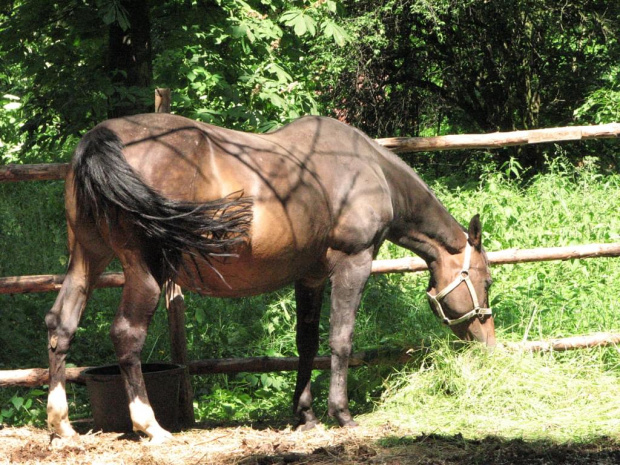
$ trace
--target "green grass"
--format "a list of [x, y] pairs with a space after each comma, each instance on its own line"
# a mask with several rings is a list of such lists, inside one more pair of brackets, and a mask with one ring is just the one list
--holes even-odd
[[[427, 273], [371, 277], [357, 318], [354, 350], [382, 347], [430, 347], [429, 353], [419, 354], [407, 368], [369, 367], [350, 371], [351, 404], [355, 414], [366, 414], [365, 421], [398, 421], [424, 433], [461, 433], [466, 436], [497, 434], [512, 437], [545, 437], [566, 441], [618, 432], [619, 407], [618, 384], [620, 357], [616, 348], [586, 350], [563, 354], [518, 355], [497, 351], [491, 355], [474, 348], [453, 349], [453, 337], [429, 311], [424, 292], [428, 281]], [[595, 159], [587, 159], [576, 169], [559, 159], [549, 164], [548, 171], [524, 181], [490, 169], [475, 181], [426, 178], [457, 220], [465, 225], [474, 214], [481, 213], [487, 251], [514, 247], [529, 248], [616, 241], [620, 240], [620, 175], [601, 176]], [[491, 299], [500, 341], [561, 337], [620, 329], [620, 259], [614, 258], [497, 266], [492, 269]], [[189, 359], [295, 354], [294, 336], [295, 316], [293, 291], [289, 288], [265, 296], [237, 299], [208, 299], [187, 294]], [[63, 272], [66, 265], [66, 234], [63, 216], [61, 183], [19, 183], [0, 186], [0, 269], [2, 276]], [[275, 417], [290, 418], [290, 401], [294, 384], [294, 373], [194, 377], [198, 419], [253, 421]], [[0, 296], [0, 369], [47, 366], [45, 314], [53, 302], [54, 294]], [[79, 366], [105, 363], [115, 360], [108, 332], [120, 295], [119, 289], [95, 290], [69, 355], [69, 362]], [[41, 423], [45, 394], [21, 389], [1, 389], [0, 402], [7, 423]], [[169, 359], [166, 313], [161, 307], [156, 314], [143, 353], [143, 360]], [[315, 372], [316, 411], [323, 415], [326, 409], [328, 373]], [[72, 413], [88, 415], [88, 405], [82, 390], [71, 390]], [[327, 353], [328, 312], [327, 295], [321, 323], [321, 353]], [[388, 243], [381, 250], [378, 258], [398, 258], [410, 253]], [[31, 398], [29, 411], [23, 408]]]
[[365, 418], [370, 423], [388, 421], [417, 433], [449, 435], [461, 434], [469, 439], [497, 436], [507, 439], [523, 439], [528, 441], [549, 440], [556, 442], [586, 442], [602, 437], [617, 437], [620, 433], [620, 380], [616, 371], [609, 369], [600, 350], [596, 349], [571, 355], [514, 353], [503, 350], [488, 351], [478, 346], [471, 346], [458, 350], [443, 341], [435, 343], [422, 364], [414, 369], [405, 369], [391, 380], [377, 411]]

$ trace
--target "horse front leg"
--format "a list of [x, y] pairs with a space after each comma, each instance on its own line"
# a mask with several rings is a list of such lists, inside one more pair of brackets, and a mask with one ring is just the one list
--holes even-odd
[[298, 429], [302, 431], [309, 430], [316, 426], [319, 422], [312, 408], [311, 379], [312, 365], [319, 348], [319, 324], [325, 281], [321, 282], [318, 286], [309, 286], [299, 280], [295, 285], [296, 309], [297, 317], [296, 340], [299, 357], [299, 361], [296, 386], [293, 398], [293, 410], [299, 418]]
[[161, 290], [160, 286], [152, 275], [144, 269], [143, 265], [139, 263], [128, 267], [124, 265], [125, 283], [120, 306], [111, 328], [110, 333], [115, 349], [129, 404], [129, 409], [134, 431], [140, 431], [146, 434], [150, 439], [151, 444], [159, 444], [171, 438], [171, 434], [160, 426], [156, 419], [152, 408], [149, 402], [141, 367], [140, 355], [147, 335], [147, 330], [158, 303]]
[[341, 426], [357, 426], [349, 411], [348, 402], [347, 385], [348, 365], [352, 347], [352, 342], [356, 312], [359, 306], [365, 285], [370, 275], [373, 254], [371, 248], [354, 255], [350, 255], [340, 252], [332, 252], [329, 257], [332, 273], [330, 278], [332, 283], [330, 321], [330, 331], [329, 342], [331, 350], [331, 373], [328, 403], [328, 414], [335, 418]]

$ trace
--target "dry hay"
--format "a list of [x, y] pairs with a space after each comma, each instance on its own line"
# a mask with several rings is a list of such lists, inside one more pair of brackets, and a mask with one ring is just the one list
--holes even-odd
[[27, 427], [19, 428], [5, 427], [0, 430], [0, 464], [72, 464], [167, 465], [190, 464], [255, 465], [300, 464], [328, 465], [343, 464], [392, 464], [449, 465], [478, 463], [490, 465], [537, 465], [554, 464], [577, 465], [610, 465], [620, 463], [620, 446], [617, 441], [602, 437], [593, 443], [559, 445], [548, 442], [528, 442], [518, 439], [507, 440], [502, 438], [466, 439], [460, 435], [414, 434], [391, 425], [352, 428], [350, 429], [318, 427], [309, 432], [298, 432], [289, 427], [256, 429], [250, 426], [218, 427], [191, 430], [176, 434], [171, 442], [161, 446], [149, 446], [145, 440], [135, 435], [120, 435], [116, 433], [86, 433], [58, 448], [50, 448], [49, 435], [45, 430]]
[[146, 465], [183, 464], [246, 464], [307, 463], [320, 464], [353, 463], [375, 457], [378, 453], [374, 445], [375, 438], [398, 433], [393, 428], [387, 427], [344, 429], [319, 427], [307, 432], [298, 432], [289, 427], [277, 430], [272, 428], [258, 429], [247, 426], [219, 427], [208, 429], [194, 429], [176, 434], [171, 442], [161, 446], [149, 446], [146, 440], [135, 435], [120, 435], [116, 433], [88, 433], [68, 442], [61, 448], [52, 448], [49, 444], [49, 434], [45, 430], [25, 427], [21, 428], [6, 427], [0, 431], [0, 463], [45, 464], [142, 464]]

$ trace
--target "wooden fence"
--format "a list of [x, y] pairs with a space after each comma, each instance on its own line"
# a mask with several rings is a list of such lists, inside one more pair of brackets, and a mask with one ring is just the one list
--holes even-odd
[[[557, 128], [476, 135], [460, 135], [418, 138], [397, 138], [377, 139], [378, 143], [396, 152], [404, 152], [492, 148], [539, 143], [620, 137], [620, 122], [604, 125]], [[187, 365], [191, 374], [228, 373], [247, 371], [284, 371], [297, 369], [298, 360], [294, 357], [272, 358], [265, 357], [207, 360], [188, 362], [186, 356], [183, 312], [184, 307], [182, 294], [176, 286], [168, 284], [166, 292], [172, 338], [176, 334], [177, 343], [173, 342], [173, 361]], [[511, 249], [487, 253], [491, 265], [554, 260], [620, 256], [620, 243], [612, 243], [538, 249]], [[34, 165], [7, 165], [0, 167], [0, 182], [36, 180], [61, 180], [65, 178], [69, 164], [38, 164]], [[0, 294], [14, 294], [59, 291], [65, 275], [0, 277]], [[522, 347], [529, 350], [565, 350], [577, 347], [600, 345], [620, 342], [620, 336], [604, 334], [534, 344]], [[0, 387], [15, 386], [36, 386], [48, 383], [48, 370], [35, 368], [23, 370], [0, 370]], [[372, 273], [417, 272], [427, 270], [426, 263], [417, 256], [403, 259], [374, 261]], [[379, 360], [403, 360], [407, 356], [400, 351], [358, 353], [351, 357], [350, 366], [357, 366]], [[103, 273], [95, 287], [121, 287], [124, 282], [123, 273]], [[184, 396], [181, 423], [189, 426], [193, 421], [193, 410], [191, 400], [191, 386]], [[169, 96], [159, 88], [156, 92], [156, 107], [161, 111], [169, 111], [166, 100]], [[83, 367], [67, 369], [67, 381], [80, 382]], [[314, 368], [329, 369], [329, 357], [316, 357]]]

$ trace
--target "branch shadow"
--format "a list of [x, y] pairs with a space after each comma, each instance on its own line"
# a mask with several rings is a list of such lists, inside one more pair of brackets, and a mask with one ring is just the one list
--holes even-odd
[[338, 463], [363, 464], [422, 464], [429, 465], [466, 464], [503, 465], [537, 465], [550, 464], [578, 465], [585, 464], [610, 465], [620, 463], [620, 445], [617, 440], [605, 437], [601, 437], [585, 443], [558, 444], [548, 440], [527, 441], [522, 439], [508, 439], [496, 436], [488, 436], [482, 439], [466, 439], [461, 435], [422, 434], [417, 436], [387, 436], [363, 442], [358, 439], [346, 440], [336, 444], [317, 448], [309, 453], [288, 452], [269, 454], [253, 454], [238, 458], [238, 463], [243, 465], [294, 464], [334, 464]]

